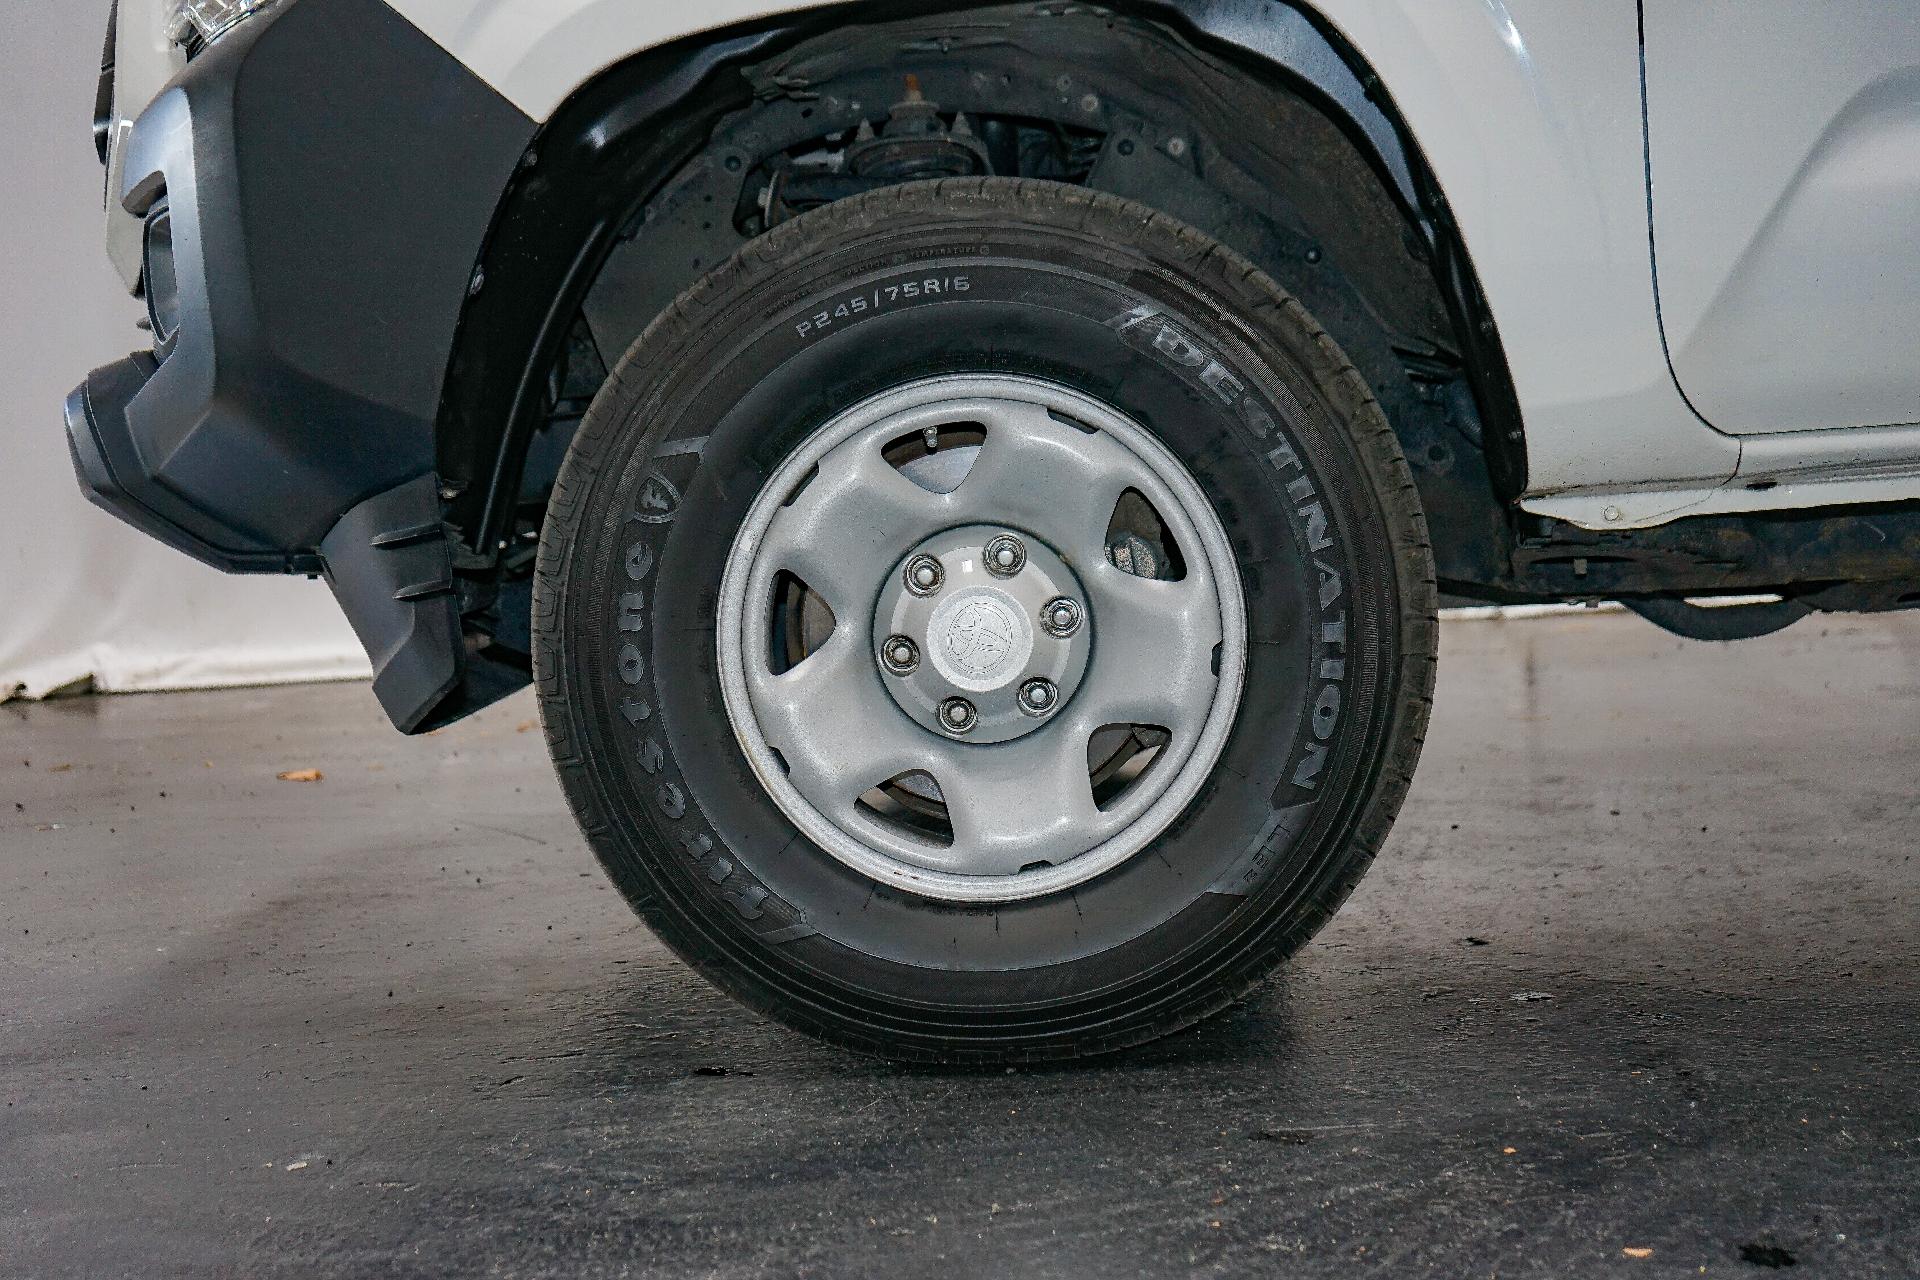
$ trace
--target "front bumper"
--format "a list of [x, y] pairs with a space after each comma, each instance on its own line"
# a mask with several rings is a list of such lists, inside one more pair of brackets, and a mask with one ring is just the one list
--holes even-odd
[[164, 542], [229, 572], [325, 572], [376, 665], [376, 693], [402, 729], [423, 727], [458, 693], [464, 664], [459, 612], [434, 475], [435, 425], [453, 332], [494, 206], [535, 129], [531, 122], [379, 0], [291, 0], [244, 24], [189, 63], [117, 141], [111, 203], [141, 219], [164, 202], [171, 222], [178, 326], [164, 347], [94, 371], [67, 400], [66, 424], [80, 482], [92, 500]]

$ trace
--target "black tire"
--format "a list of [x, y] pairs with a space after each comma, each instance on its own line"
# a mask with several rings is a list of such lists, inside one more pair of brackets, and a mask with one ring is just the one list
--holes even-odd
[[[660, 937], [721, 989], [791, 1026], [857, 1050], [908, 1060], [1014, 1062], [1077, 1056], [1129, 1046], [1184, 1027], [1227, 1005], [1314, 935], [1348, 896], [1382, 843], [1410, 781], [1427, 721], [1436, 643], [1435, 591], [1424, 517], [1397, 441], [1364, 382], [1308, 313], [1251, 264], [1209, 237], [1128, 201], [1051, 183], [983, 178], [903, 185], [836, 203], [766, 233], [680, 297], [620, 360], [578, 433], [556, 487], [541, 547], [535, 597], [535, 661], [542, 712], [562, 782], [589, 841], [615, 883]], [[943, 902], [868, 881], [800, 836], [756, 780], [731, 730], [718, 681], [714, 622], [721, 569], [746, 510], [777, 461], [845, 405], [905, 381], [958, 370], [1012, 372], [1056, 380], [1111, 404], [1155, 433], [1191, 471], [1220, 516], [1241, 567], [1251, 645], [1241, 710], [1210, 783], [1145, 853], [1069, 891], [1001, 905]], [[969, 291], [929, 293], [798, 333], [852, 290], [961, 274]]]

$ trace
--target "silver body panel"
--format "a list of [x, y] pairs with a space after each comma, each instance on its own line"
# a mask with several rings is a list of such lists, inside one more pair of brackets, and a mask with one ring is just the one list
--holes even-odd
[[1702, 417], [1732, 433], [1772, 433], [1920, 422], [1920, 10], [1885, 0], [1841, 0], [1825, 5], [1769, 4], [1758, 17], [1752, 4], [1655, 0], [1646, 9], [1647, 101], [1655, 240], [1663, 323], [1677, 379]]

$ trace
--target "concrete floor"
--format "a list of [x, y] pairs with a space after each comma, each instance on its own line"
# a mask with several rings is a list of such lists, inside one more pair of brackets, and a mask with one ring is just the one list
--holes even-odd
[[[591, 863], [549, 776], [526, 696], [428, 740], [395, 737], [361, 686], [89, 700], [0, 711], [0, 1275], [1177, 1275], [1751, 1275], [1770, 1265], [1847, 1277], [1920, 1275], [1920, 946], [1913, 810], [1920, 751], [1920, 619], [1824, 620], [1738, 647], [1694, 646], [1617, 615], [1448, 627], [1437, 718], [1420, 779], [1387, 852], [1345, 912], [1298, 961], [1243, 1007], [1191, 1034], [1091, 1066], [989, 1075], [900, 1069], [840, 1055], [750, 1017], [694, 979], [636, 924]], [[326, 773], [318, 784], [274, 780], [302, 767]]]

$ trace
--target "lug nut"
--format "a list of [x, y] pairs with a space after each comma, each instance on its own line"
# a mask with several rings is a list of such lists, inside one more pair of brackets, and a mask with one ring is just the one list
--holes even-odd
[[976, 725], [978, 717], [977, 711], [973, 704], [963, 698], [954, 697], [946, 699], [939, 706], [939, 718], [942, 726], [953, 734], [966, 734]]
[[916, 669], [919, 663], [919, 648], [909, 637], [894, 634], [882, 646], [882, 661], [887, 670], [896, 675], [908, 675]]
[[1059, 695], [1056, 686], [1046, 678], [1033, 678], [1022, 684], [1019, 695], [1020, 708], [1029, 715], [1043, 716], [1052, 712], [1058, 703]]
[[1027, 557], [1026, 549], [1019, 539], [1010, 534], [1000, 534], [988, 541], [984, 550], [984, 561], [989, 572], [999, 577], [1011, 577], [1019, 573], [1026, 563]]
[[905, 570], [905, 585], [910, 592], [919, 596], [930, 596], [938, 591], [944, 579], [944, 570], [936, 558], [924, 554], [913, 557], [908, 563]]
[[1078, 630], [1082, 621], [1081, 607], [1073, 600], [1062, 597], [1051, 601], [1041, 609], [1041, 619], [1043, 627], [1049, 634], [1057, 638], [1067, 638]]

